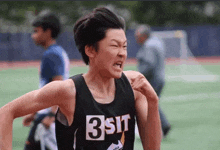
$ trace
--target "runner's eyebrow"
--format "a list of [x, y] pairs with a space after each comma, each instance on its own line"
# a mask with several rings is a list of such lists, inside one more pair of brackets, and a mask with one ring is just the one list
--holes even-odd
[[111, 39], [111, 41], [114, 41], [118, 43], [123, 43], [123, 44], [127, 43], [127, 40], [126, 40], [123, 42], [120, 41], [115, 39]]

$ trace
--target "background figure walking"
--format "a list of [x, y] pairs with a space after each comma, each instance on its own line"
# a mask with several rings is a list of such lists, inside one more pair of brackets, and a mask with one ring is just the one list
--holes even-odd
[[[165, 48], [162, 40], [155, 36], [151, 35], [151, 29], [149, 25], [145, 25], [143, 24], [138, 26], [135, 32], [135, 36], [137, 43], [141, 45], [141, 47], [138, 52], [136, 56], [136, 57], [138, 61], [138, 65], [137, 67], [139, 72], [141, 72], [147, 79], [150, 83], [152, 87], [153, 87], [159, 98], [161, 97], [162, 89], [164, 88], [165, 82]], [[163, 134], [164, 138], [169, 132], [171, 128], [171, 126], [161, 108], [162, 107], [159, 107], [159, 111], [161, 120]]]

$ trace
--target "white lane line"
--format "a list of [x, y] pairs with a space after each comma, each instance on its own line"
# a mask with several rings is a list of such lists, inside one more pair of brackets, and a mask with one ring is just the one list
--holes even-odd
[[201, 100], [208, 99], [219, 98], [220, 100], [220, 92], [213, 92], [211, 93], [202, 93], [190, 94], [186, 94], [175, 96], [171, 96], [163, 97], [162, 95], [161, 100], [161, 101], [166, 102], [173, 102], [176, 101], [174, 102], [182, 101], [180, 102], [186, 101], [197, 100]]

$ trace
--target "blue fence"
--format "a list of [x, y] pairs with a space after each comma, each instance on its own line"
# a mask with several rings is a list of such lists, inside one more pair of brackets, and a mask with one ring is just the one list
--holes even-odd
[[[185, 30], [187, 34], [188, 44], [189, 49], [190, 49], [194, 56], [220, 56], [220, 26], [208, 25], [203, 26], [186, 26], [180, 27], [182, 26], [174, 27], [152, 27], [153, 31]], [[35, 45], [31, 38], [31, 33], [0, 33], [0, 61], [10, 61], [33, 60], [40, 60], [44, 49], [40, 47]], [[81, 59], [81, 56], [76, 47], [73, 37], [73, 33], [67, 32], [63, 32], [57, 40], [58, 44], [62, 45], [69, 55], [70, 59]], [[128, 42], [128, 58], [131, 58], [135, 57], [139, 47], [135, 40], [134, 34], [134, 30], [131, 29], [126, 31]], [[168, 53], [167, 57], [171, 57]]]

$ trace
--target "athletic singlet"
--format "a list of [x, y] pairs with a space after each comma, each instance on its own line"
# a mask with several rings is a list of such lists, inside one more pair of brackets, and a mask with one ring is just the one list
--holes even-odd
[[56, 135], [58, 147], [59, 150], [123, 150], [133, 150], [134, 144], [135, 111], [134, 96], [133, 91], [130, 84], [128, 80], [123, 73], [121, 79], [115, 79], [116, 91], [115, 98], [111, 103], [107, 104], [102, 104], [95, 101], [90, 91], [87, 86], [85, 81], [82, 75], [76, 75], [70, 78], [74, 81], [76, 89], [76, 103], [73, 123], [69, 126], [61, 123], [62, 117], [61, 113], [59, 111], [56, 115]]

